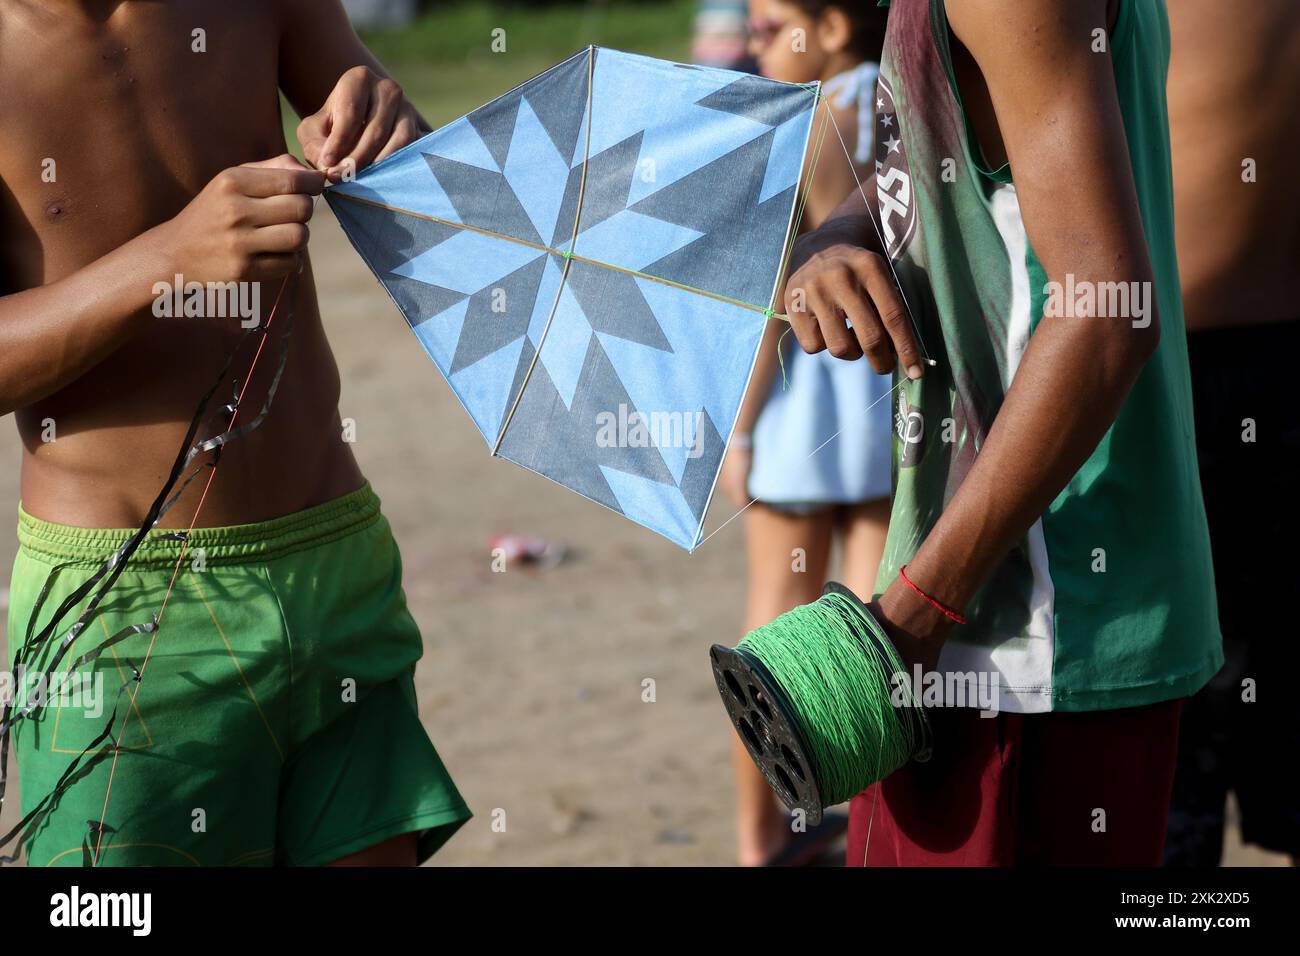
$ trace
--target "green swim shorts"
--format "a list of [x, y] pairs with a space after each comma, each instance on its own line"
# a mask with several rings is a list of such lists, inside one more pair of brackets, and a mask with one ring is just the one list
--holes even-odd
[[[98, 843], [98, 865], [314, 865], [327, 863], [401, 834], [417, 831], [420, 861], [432, 855], [471, 815], [419, 720], [412, 674], [423, 644], [401, 588], [401, 558], [374, 492], [367, 486], [342, 498], [266, 523], [194, 530], [156, 633], [135, 633], [85, 663], [80, 656], [130, 624], [149, 622], [162, 605], [182, 544], [160, 531], [151, 532], [56, 670], [67, 675], [45, 706], [13, 728], [24, 816], [57, 786], [72, 761], [91, 747], [26, 844], [29, 865], [82, 865]], [[131, 532], [60, 526], [20, 512], [8, 621], [10, 664], [22, 644]], [[54, 646], [77, 617], [73, 612], [43, 652], [27, 662], [28, 677], [48, 667]], [[116, 705], [117, 760], [110, 738], [93, 747]], [[50, 592], [41, 602], [40, 592], [56, 566]], [[39, 603], [36, 625], [29, 633], [29, 617]], [[149, 657], [137, 683], [133, 675]]]

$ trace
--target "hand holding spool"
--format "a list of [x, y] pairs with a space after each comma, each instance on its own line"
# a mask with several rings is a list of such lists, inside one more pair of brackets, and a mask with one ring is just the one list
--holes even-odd
[[[744, 744], [771, 787], [788, 807], [805, 811], [810, 825], [819, 822], [824, 808], [840, 803], [914, 759], [927, 760], [932, 746], [929, 724], [907, 676], [905, 660], [871, 610], [843, 585], [831, 582], [818, 601], [793, 610], [749, 634], [735, 649], [715, 644], [710, 653], [715, 678], [723, 703]], [[937, 644], [925, 642], [925, 658], [937, 655]]]

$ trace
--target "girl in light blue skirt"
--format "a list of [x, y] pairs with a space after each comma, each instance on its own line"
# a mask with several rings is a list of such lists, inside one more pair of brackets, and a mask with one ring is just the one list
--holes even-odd
[[[744, 515], [749, 572], [745, 632], [766, 623], [795, 606], [816, 600], [830, 574], [833, 549], [838, 541], [841, 565], [835, 577], [869, 601], [884, 543], [889, 510], [891, 443], [890, 376], [875, 374], [865, 359], [853, 362], [802, 352], [785, 322], [770, 321], [719, 483]], [[822, 81], [830, 108], [855, 162], [850, 166], [833, 128], [828, 130], [806, 199], [802, 229], [815, 229], [851, 190], [874, 173], [872, 154], [877, 66], [886, 15], [872, 3], [837, 3], [818, 0], [750, 0], [751, 47], [765, 76], [792, 82]], [[828, 814], [820, 827], [797, 833], [737, 738], [734, 748], [738, 806], [738, 859], [742, 865], [807, 863], [826, 851], [844, 829], [844, 817]]]

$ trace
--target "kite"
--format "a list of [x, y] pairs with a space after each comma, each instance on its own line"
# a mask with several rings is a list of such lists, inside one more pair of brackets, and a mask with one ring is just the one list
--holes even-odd
[[684, 65], [592, 46], [326, 191], [326, 199], [351, 242], [379, 280], [481, 433], [492, 454], [539, 473], [692, 550], [701, 542], [705, 515], [786, 263], [820, 84], [791, 84], [725, 70]]

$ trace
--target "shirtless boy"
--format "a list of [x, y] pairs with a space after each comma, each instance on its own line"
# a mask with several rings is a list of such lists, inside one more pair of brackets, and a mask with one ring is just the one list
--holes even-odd
[[1295, 541], [1300, 531], [1295, 485], [1300, 463], [1300, 419], [1290, 388], [1292, 358], [1300, 347], [1300, 315], [1292, 287], [1300, 250], [1300, 191], [1295, 186], [1294, 158], [1300, 146], [1300, 6], [1290, 0], [1260, 0], [1227, 8], [1210, 0], [1181, 0], [1169, 7], [1173, 51], [1168, 86], [1177, 249], [1185, 309], [1200, 476], [1208, 517], [1226, 664], [1210, 684], [1188, 702], [1183, 712], [1165, 863], [1212, 867], [1221, 861], [1227, 791], [1235, 792], [1243, 841], [1300, 859], [1300, 797], [1277, 780], [1277, 763], [1300, 750], [1300, 707], [1287, 682], [1300, 662], [1295, 640], [1279, 639], [1272, 600], [1295, 593], [1296, 562], [1270, 556], [1272, 542]]
[[[422, 641], [404, 602], [397, 546], [340, 430], [338, 371], [321, 325], [306, 249], [313, 199], [326, 185], [419, 137], [428, 127], [356, 37], [338, 0], [176, 0], [165, 4], [112, 0], [0, 0], [0, 410], [14, 412], [24, 447], [20, 544], [10, 596], [9, 657], [22, 647], [40, 590], [56, 566], [36, 627], [142, 522], [183, 443], [199, 398], [245, 332], [238, 318], [156, 316], [159, 282], [256, 282], [262, 322], [285, 290], [239, 415], [252, 421], [277, 373], [278, 332], [293, 324], [273, 409], [257, 428], [227, 447], [187, 543], [157, 531], [141, 547], [67, 655], [63, 668], [119, 629], [167, 609], [161, 627], [114, 644], [83, 668], [104, 676], [106, 714], [124, 682], [116, 726], [82, 771], [58, 788], [60, 774], [103, 731], [104, 717], [51, 706], [12, 726], [25, 815], [55, 789], [58, 797], [25, 843], [29, 864], [413, 864], [434, 852], [470, 815], [419, 722], [411, 679]], [[305, 118], [298, 134], [311, 171], [286, 155], [278, 92]], [[206, 478], [190, 484], [159, 528], [189, 528]], [[229, 378], [239, 386], [252, 351], [236, 357]], [[38, 647], [23, 664], [49, 666]]]

